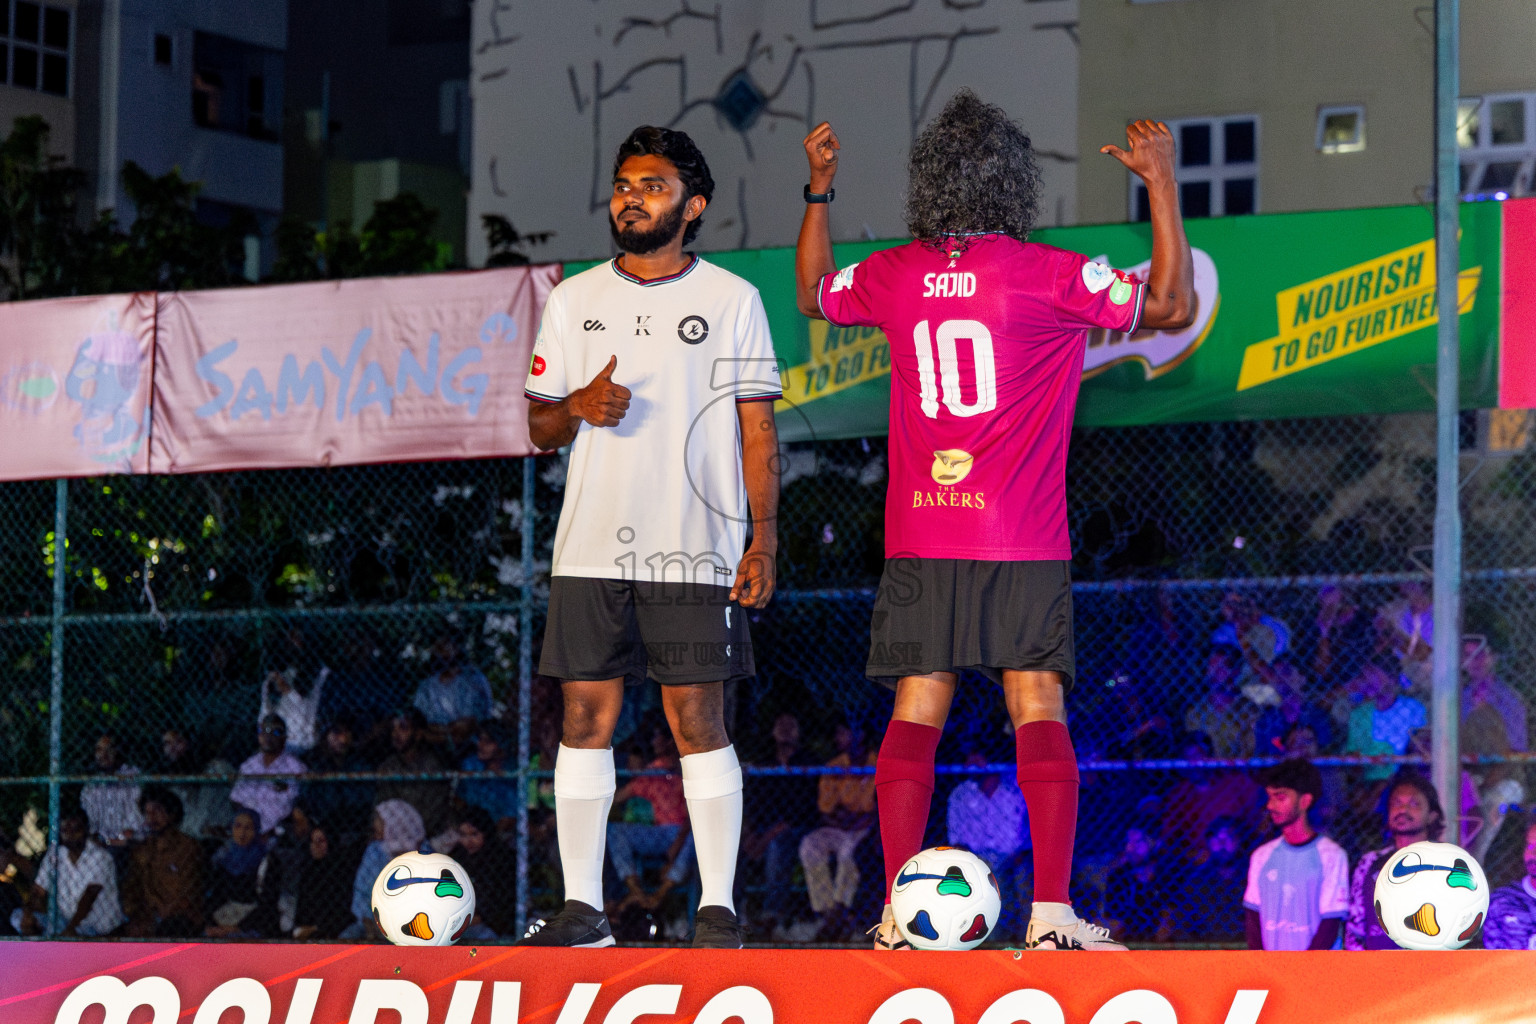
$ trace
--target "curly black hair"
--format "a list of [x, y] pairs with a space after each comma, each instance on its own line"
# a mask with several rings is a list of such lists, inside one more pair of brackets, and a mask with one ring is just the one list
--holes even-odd
[[[1390, 815], [1390, 802], [1392, 794], [1400, 788], [1408, 787], [1415, 790], [1424, 798], [1429, 810], [1428, 836], [1431, 841], [1440, 841], [1445, 830], [1446, 818], [1436, 790], [1432, 783], [1422, 775], [1410, 768], [1405, 768], [1398, 771], [1383, 790], [1379, 806], [1384, 819], [1388, 819]], [[1390, 820], [1386, 822], [1390, 830]]]
[[[712, 199], [715, 184], [705, 159], [689, 135], [684, 132], [661, 127], [647, 125], [636, 128], [619, 146], [614, 162], [613, 173], [616, 178], [623, 163], [630, 156], [653, 155], [668, 159], [677, 169], [679, 178], [685, 189], [684, 202], [696, 194], [708, 201]], [[692, 243], [702, 226], [702, 215], [686, 225], [682, 242], [686, 245]]]
[[1028, 134], [998, 106], [984, 102], [970, 89], [961, 89], [938, 116], [925, 127], [913, 145], [909, 160], [909, 180], [903, 213], [911, 236], [932, 243], [943, 239], [976, 234], [999, 234], [1025, 241], [1038, 219], [1042, 188], [1040, 172]]

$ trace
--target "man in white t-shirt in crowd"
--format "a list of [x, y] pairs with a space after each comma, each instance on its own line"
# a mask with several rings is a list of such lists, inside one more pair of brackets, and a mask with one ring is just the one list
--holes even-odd
[[619, 257], [560, 283], [547, 300], [526, 384], [530, 438], [544, 451], [572, 444], [564, 501], [554, 543], [549, 609], [539, 671], [563, 682], [564, 721], [555, 767], [556, 821], [566, 900], [561, 912], [525, 937], [526, 944], [593, 947], [614, 944], [602, 903], [601, 879], [607, 818], [617, 783], [611, 741], [627, 683], [661, 683], [662, 705], [678, 748], [701, 885], [693, 945], [736, 948], [742, 944], [732, 893], [742, 821], [742, 773], [724, 724], [723, 684], [755, 673], [745, 609], [764, 607], [773, 593], [778, 489], [773, 402], [782, 392], [766, 316], [755, 287], [686, 251], [715, 187], [705, 160], [686, 133], [642, 126], [619, 145], [608, 212]]
[[1258, 776], [1268, 795], [1267, 810], [1280, 835], [1256, 849], [1251, 855], [1245, 896], [1247, 945], [1251, 949], [1280, 950], [1337, 949], [1344, 921], [1349, 913], [1349, 884], [1348, 855], [1335, 841], [1314, 831], [1307, 813], [1322, 792], [1321, 772], [1308, 761], [1293, 758], [1262, 770]]
[[60, 818], [60, 843], [47, 851], [40, 864], [27, 905], [16, 913], [13, 924], [22, 935], [36, 935], [45, 932], [48, 893], [57, 884], [58, 913], [64, 924], [61, 934], [65, 936], [106, 936], [126, 922], [120, 903], [116, 869], [111, 855], [88, 836], [88, 821], [83, 810], [66, 811]]
[[[990, 866], [1001, 887], [1002, 908], [994, 935], [999, 938], [1012, 934], [1017, 926], [1018, 908], [1027, 902], [1028, 874], [1024, 862], [1030, 847], [1025, 799], [1012, 774], [1005, 775], [994, 772], [982, 775], [970, 775], [950, 792], [947, 804], [947, 838], [950, 845], [967, 848]], [[963, 763], [966, 768], [984, 768], [989, 762], [984, 752], [972, 750], [965, 755]]]

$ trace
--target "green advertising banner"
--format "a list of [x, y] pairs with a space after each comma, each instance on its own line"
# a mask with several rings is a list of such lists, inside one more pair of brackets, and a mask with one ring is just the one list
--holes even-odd
[[[1197, 220], [1186, 224], [1196, 261], [1197, 319], [1182, 332], [1090, 332], [1077, 423], [1086, 426], [1432, 411], [1437, 310], [1432, 211], [1419, 206]], [[785, 440], [871, 436], [887, 431], [890, 343], [878, 329], [840, 329], [802, 316], [796, 307], [792, 248], [709, 253], [710, 260], [754, 283], [762, 295], [784, 374], [786, 398], [779, 405], [780, 434]], [[1461, 403], [1465, 409], [1497, 406], [1501, 206], [1491, 203], [1462, 206], [1460, 243]], [[1040, 230], [1031, 239], [1077, 251], [1144, 275], [1150, 255], [1150, 226], [1144, 223]], [[835, 246], [839, 267], [899, 242], [879, 242]], [[566, 265], [567, 275], [591, 267], [591, 262]]]

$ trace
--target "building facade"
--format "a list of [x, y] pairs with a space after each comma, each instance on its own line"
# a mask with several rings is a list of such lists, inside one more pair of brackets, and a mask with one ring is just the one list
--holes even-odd
[[[1417, 0], [1106, 0], [1082, 5], [1079, 116], [1078, 214], [1081, 222], [1110, 222], [1144, 217], [1144, 199], [1121, 165], [1097, 153], [1098, 146], [1123, 137], [1123, 125], [1139, 116], [1167, 120], [1179, 135], [1181, 193], [1186, 217], [1315, 210], [1426, 202], [1433, 193], [1434, 9]], [[1536, 5], [1527, 0], [1463, 0], [1461, 6], [1462, 192], [1487, 198], [1531, 192], [1536, 145]]]

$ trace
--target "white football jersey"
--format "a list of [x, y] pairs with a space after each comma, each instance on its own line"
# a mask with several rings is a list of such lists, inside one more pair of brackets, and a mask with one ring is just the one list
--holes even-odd
[[565, 495], [553, 549], [552, 575], [733, 585], [750, 517], [742, 467], [737, 402], [775, 400], [783, 393], [763, 304], [755, 286], [695, 256], [683, 272], [647, 282], [626, 273], [613, 260], [566, 279], [552, 291], [545, 307], [525, 389], [530, 401], [554, 403], [587, 384], [616, 356], [613, 380], [632, 391], [631, 406], [617, 427], [597, 427], [581, 422], [570, 455]]

